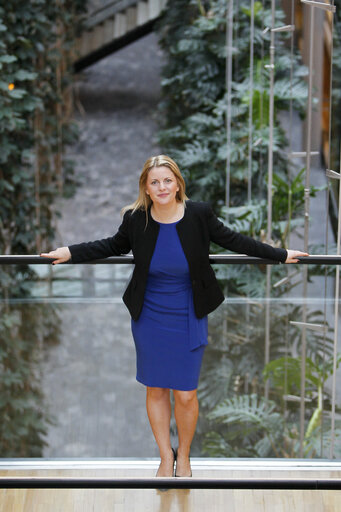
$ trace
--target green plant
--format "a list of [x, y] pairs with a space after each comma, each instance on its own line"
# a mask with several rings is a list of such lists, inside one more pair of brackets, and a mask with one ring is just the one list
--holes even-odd
[[[314, 351], [312, 355], [315, 359], [315, 362], [309, 357], [306, 358], [305, 372], [306, 392], [307, 399], [316, 402], [316, 406], [313, 410], [307, 424], [304, 439], [304, 444], [306, 455], [315, 447], [316, 441], [321, 434], [321, 430], [323, 413], [323, 400], [327, 401], [328, 408], [329, 398], [325, 391], [325, 382], [333, 375], [333, 354], [331, 353], [328, 359], [324, 360], [323, 356]], [[274, 390], [280, 394], [286, 395], [290, 394], [294, 395], [299, 393], [301, 376], [301, 357], [284, 357], [272, 361], [265, 366], [263, 373], [265, 381], [271, 379]], [[341, 356], [339, 355], [336, 362], [336, 368], [338, 368], [341, 360]]]
[[[220, 449], [220, 456], [297, 457], [300, 451], [299, 434], [299, 405], [301, 370], [301, 358], [289, 356], [300, 346], [301, 330], [294, 325], [289, 325], [289, 319], [301, 318], [301, 308], [296, 306], [278, 305], [272, 307], [270, 320], [271, 360], [260, 374], [259, 370], [264, 364], [262, 346], [265, 334], [264, 307], [260, 304], [238, 306], [228, 305], [229, 314], [225, 323], [218, 318], [210, 327], [211, 336], [220, 340], [220, 344], [208, 348], [208, 356], [204, 366], [204, 376], [199, 387], [199, 396], [209, 422], [200, 431], [203, 448], [210, 456], [217, 456]], [[304, 451], [306, 457], [321, 456], [321, 438], [323, 454], [328, 453], [330, 442], [327, 432], [330, 436], [330, 396], [326, 383], [333, 373], [333, 341], [327, 334], [323, 336], [318, 331], [311, 331], [307, 333], [306, 384], [306, 405]], [[324, 314], [313, 311], [308, 314], [307, 322], [321, 323]], [[270, 401], [259, 398], [264, 392], [264, 384], [270, 380]], [[282, 421], [276, 426], [278, 413]], [[337, 368], [341, 360], [341, 356], [337, 357]], [[335, 435], [340, 436], [338, 424]], [[260, 412], [253, 410], [259, 406]], [[269, 413], [269, 422], [265, 425]], [[236, 407], [236, 413], [231, 412]]]
[[[70, 89], [72, 82], [71, 51], [77, 24], [77, 16], [86, 6], [81, 0], [50, 1], [44, 0], [10, 0], [0, 7], [0, 146], [0, 253], [5, 254], [38, 254], [42, 248], [47, 249], [53, 238], [56, 215], [55, 202], [73, 182], [72, 168], [64, 157], [64, 146], [75, 138], [76, 131], [71, 119], [71, 93]], [[40, 330], [48, 324], [57, 337], [59, 325], [53, 309], [46, 305], [43, 316], [38, 308], [11, 304], [13, 299], [26, 299], [31, 295], [26, 281], [34, 279], [34, 271], [25, 265], [0, 269], [0, 288], [2, 300], [0, 307], [0, 413], [2, 419], [0, 429], [0, 454], [4, 457], [41, 456], [44, 443], [43, 436], [50, 417], [41, 407], [42, 393], [39, 386], [39, 376], [36, 363], [41, 350], [39, 343], [47, 341]]]
[[[215, 430], [208, 432], [203, 443], [203, 450], [211, 456], [222, 457], [273, 457], [292, 458], [299, 457], [299, 434], [296, 423], [285, 420], [278, 410], [276, 403], [257, 394], [235, 396], [230, 399], [226, 399], [213, 409], [207, 416], [215, 424]], [[325, 455], [329, 454], [331, 433], [329, 428], [322, 432], [320, 425], [311, 430], [311, 421], [306, 430], [304, 448], [304, 457], [315, 457], [320, 455], [321, 443], [321, 433]], [[340, 457], [341, 452], [340, 445], [336, 442], [335, 457]], [[341, 429], [339, 425], [334, 432], [337, 441], [341, 435]]]
[[[162, 100], [160, 104], [160, 142], [166, 152], [170, 153], [178, 162], [185, 175], [190, 197], [194, 199], [209, 200], [217, 210], [224, 205], [227, 150], [231, 161], [231, 207], [243, 204], [246, 198], [248, 158], [248, 126], [249, 104], [252, 100], [253, 122], [253, 143], [260, 141], [253, 148], [252, 177], [252, 195], [258, 200], [264, 196], [265, 167], [268, 149], [269, 75], [264, 67], [268, 62], [269, 34], [263, 35], [263, 27], [271, 22], [271, 13], [267, 5], [263, 6], [260, 2], [255, 2], [255, 24], [254, 87], [251, 101], [249, 77], [249, 36], [250, 17], [249, 2], [243, 0], [235, 5], [234, 20], [234, 32], [235, 42], [233, 58], [234, 73], [232, 83], [232, 119], [231, 146], [227, 149], [226, 138], [226, 108], [227, 103], [226, 88], [226, 2], [222, 0], [203, 2], [178, 0], [169, 3], [159, 26], [160, 42], [167, 59], [162, 78]], [[275, 118], [274, 143], [274, 169], [283, 180], [288, 174], [288, 161], [285, 153], [286, 139], [277, 117], [279, 110], [288, 108], [288, 102], [292, 97], [295, 109], [301, 109], [306, 97], [306, 85], [302, 77], [307, 72], [295, 55], [293, 85], [289, 88], [288, 73], [290, 58], [284, 36], [279, 36], [276, 46]], [[278, 24], [283, 23], [284, 13], [277, 8], [276, 19]]]
[[[204, 444], [204, 450], [212, 456], [239, 457], [247, 456], [268, 457], [270, 453], [276, 456], [281, 456], [281, 437], [284, 427], [284, 422], [282, 416], [276, 409], [276, 404], [255, 394], [250, 395], [244, 395], [228, 398], [221, 402], [207, 415], [209, 420], [213, 421], [219, 427], [215, 432], [209, 432], [206, 437]], [[223, 428], [219, 428], [220, 424]]]

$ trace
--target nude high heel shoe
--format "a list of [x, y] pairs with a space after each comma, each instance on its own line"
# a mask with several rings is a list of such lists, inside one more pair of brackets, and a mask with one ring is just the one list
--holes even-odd
[[[176, 468], [175, 471], [174, 475], [175, 477], [179, 477], [181, 478], [182, 476], [176, 474]], [[192, 470], [190, 474], [190, 475], [182, 477], [185, 478], [192, 477]], [[177, 448], [175, 451], [175, 461], [177, 457]], [[189, 460], [190, 462], [190, 457]]]
[[[174, 461], [173, 459], [173, 469], [172, 476], [176, 476], [175, 474], [175, 470], [176, 456], [177, 456], [176, 449], [175, 451], [173, 447], [172, 449]], [[163, 492], [167, 491], [169, 490], [168, 486], [167, 488], [160, 488], [158, 486], [157, 490]], [[157, 474], [156, 475], [157, 477]]]

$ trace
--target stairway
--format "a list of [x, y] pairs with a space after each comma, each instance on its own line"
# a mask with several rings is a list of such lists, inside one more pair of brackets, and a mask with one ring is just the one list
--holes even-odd
[[74, 65], [75, 72], [79, 71], [136, 40], [152, 31], [154, 24], [166, 4], [166, 0], [149, 0], [145, 1], [133, 0], [112, 0], [114, 1], [104, 3], [103, 7], [88, 13], [83, 25], [84, 29], [81, 35], [76, 42], [76, 47]]

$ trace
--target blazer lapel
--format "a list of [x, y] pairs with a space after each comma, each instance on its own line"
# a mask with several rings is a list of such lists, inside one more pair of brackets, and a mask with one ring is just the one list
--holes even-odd
[[146, 228], [144, 232], [145, 242], [142, 249], [143, 251], [143, 260], [145, 263], [148, 271], [150, 264], [154, 251], [159, 231], [160, 227], [158, 223], [152, 219], [150, 212], [150, 207], [148, 213], [148, 223]]
[[190, 268], [191, 270], [192, 266], [191, 263], [193, 259], [193, 249], [195, 246], [193, 239], [194, 234], [193, 231], [193, 227], [191, 221], [191, 217], [190, 208], [187, 203], [185, 210], [183, 219], [176, 225], [177, 230], [182, 247]]

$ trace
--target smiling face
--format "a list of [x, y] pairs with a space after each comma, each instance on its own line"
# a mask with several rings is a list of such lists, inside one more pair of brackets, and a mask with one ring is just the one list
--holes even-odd
[[176, 195], [179, 188], [176, 177], [169, 167], [165, 166], [158, 167], [154, 167], [149, 171], [146, 184], [146, 192], [154, 204], [163, 205], [169, 205], [176, 202]]

